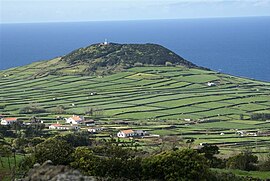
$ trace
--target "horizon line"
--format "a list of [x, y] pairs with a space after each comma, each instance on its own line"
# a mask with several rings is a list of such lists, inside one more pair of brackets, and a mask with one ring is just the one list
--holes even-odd
[[126, 19], [110, 20], [92, 20], [74, 21], [44, 21], [22, 22], [0, 22], [0, 24], [33, 24], [58, 23], [79, 23], [96, 22], [119, 22], [136, 21], [150, 21], [167, 20], [195, 20], [212, 19], [222, 19], [239, 18], [253, 18], [266, 17], [270, 17], [270, 15], [260, 16], [256, 16], [256, 15], [254, 16], [223, 16], [207, 17], [203, 17], [185, 18], [167, 18], [155, 19], [157, 18], [149, 19], [130, 19], [124, 20]]

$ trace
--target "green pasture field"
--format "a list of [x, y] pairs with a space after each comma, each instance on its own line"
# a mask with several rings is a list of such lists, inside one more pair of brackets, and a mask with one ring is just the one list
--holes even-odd
[[[14, 157], [1, 157], [0, 172], [0, 180], [3, 181], [7, 181], [11, 180], [12, 173], [14, 169], [15, 163]], [[16, 167], [18, 167], [19, 162], [22, 160], [23, 156], [21, 155], [16, 155]]]
[[[29, 117], [36, 116], [48, 123], [56, 122], [55, 117], [60, 116], [68, 117], [74, 114], [83, 115], [100, 121], [107, 129], [112, 128], [115, 134], [119, 129], [127, 128], [148, 130], [152, 134], [157, 134], [161, 136], [176, 136], [184, 140], [194, 138], [196, 145], [205, 142], [219, 144], [223, 152], [227, 152], [230, 148], [240, 150], [245, 146], [241, 143], [254, 147], [255, 141], [258, 149], [265, 148], [269, 143], [269, 136], [241, 137], [235, 134], [236, 129], [247, 132], [270, 131], [270, 124], [264, 121], [250, 120], [250, 115], [257, 112], [270, 113], [270, 83], [237, 77], [206, 70], [192, 69], [181, 67], [135, 67], [109, 76], [84, 76], [71, 74], [79, 71], [84, 67], [71, 68], [63, 75], [32, 76], [36, 66], [44, 66], [44, 71], [49, 67], [57, 66], [59, 59], [55, 59], [54, 62], [38, 62], [22, 67], [18, 67], [7, 70], [0, 71], [0, 113], [6, 117], [17, 117], [22, 120], [29, 121]], [[21, 109], [26, 106], [43, 108], [47, 113], [20, 113]], [[112, 120], [134, 121], [140, 125], [122, 125], [108, 124]], [[63, 106], [65, 112], [60, 114], [53, 111], [59, 106]], [[91, 115], [87, 114], [90, 109], [99, 110]], [[207, 82], [215, 82], [214, 86], [208, 86]], [[144, 142], [140, 143], [145, 147]], [[223, 137], [219, 134], [223, 132]]]
[[247, 176], [255, 178], [264, 179], [269, 179], [270, 177], [270, 172], [268, 171], [246, 171], [240, 170], [226, 169], [222, 169], [212, 168], [213, 171], [222, 172], [228, 173], [232, 173], [238, 176], [245, 176], [245, 177]]

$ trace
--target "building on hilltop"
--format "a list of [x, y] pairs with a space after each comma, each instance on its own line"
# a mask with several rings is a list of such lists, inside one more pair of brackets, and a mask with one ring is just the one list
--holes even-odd
[[108, 39], [106, 39], [105, 38], [104, 45], [108, 45], [109, 44], [107, 40]]
[[109, 43], [106, 38], [105, 41], [99, 44], [100, 46], [109, 45]]

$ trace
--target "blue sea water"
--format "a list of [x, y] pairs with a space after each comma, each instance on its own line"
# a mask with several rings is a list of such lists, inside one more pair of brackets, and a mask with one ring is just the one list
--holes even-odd
[[0, 24], [0, 70], [23, 65], [36, 61], [49, 59], [66, 54], [75, 49], [89, 45], [94, 43], [101, 42], [106, 38], [111, 42], [122, 43], [155, 43], [160, 44], [170, 49], [186, 59], [198, 65], [206, 67], [226, 73], [270, 82], [270, 17], [250, 17], [248, 18], [224, 18], [202, 19], [162, 20], [136, 21], [93, 22], [65, 23], [45, 23], [23, 24]]

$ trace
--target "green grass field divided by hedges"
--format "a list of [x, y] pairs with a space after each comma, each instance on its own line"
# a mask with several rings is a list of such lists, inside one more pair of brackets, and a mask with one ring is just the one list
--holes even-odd
[[[152, 133], [163, 135], [181, 135], [186, 138], [195, 137], [197, 143], [202, 142], [207, 142], [234, 147], [245, 144], [256, 145], [257, 148], [261, 147], [265, 148], [270, 142], [269, 138], [265, 137], [251, 137], [241, 138], [232, 131], [232, 129], [243, 129], [251, 131], [266, 130], [270, 130], [270, 124], [263, 121], [259, 121], [249, 120], [251, 114], [258, 112], [270, 112], [270, 83], [247, 79], [210, 71], [198, 69], [191, 69], [180, 67], [136, 67], [108, 76], [82, 76], [65, 73], [65, 75], [49, 75], [38, 78], [33, 78], [32, 73], [35, 72], [35, 67], [40, 65], [45, 66], [44, 63], [39, 62], [26, 66], [14, 68], [0, 72], [0, 114], [8, 116], [17, 117], [23, 120], [28, 120], [33, 114], [21, 114], [20, 109], [27, 106], [37, 106], [45, 109], [46, 113], [34, 114], [49, 123], [55, 121], [57, 114], [52, 111], [62, 104], [65, 110], [64, 116], [75, 114], [84, 115], [89, 109], [93, 108], [99, 111], [98, 115], [100, 119], [105, 120], [131, 120], [140, 122], [144, 122], [146, 126], [139, 128], [148, 130]], [[194, 124], [190, 124], [184, 119], [201, 120], [206, 120], [205, 122]], [[208, 81], [217, 84], [214, 86], [207, 86]], [[156, 124], [165, 126], [163, 128], [155, 127]], [[220, 132], [225, 132], [224, 136], [219, 135]], [[242, 115], [243, 120], [239, 120]], [[176, 125], [172, 128], [169, 126]]]

